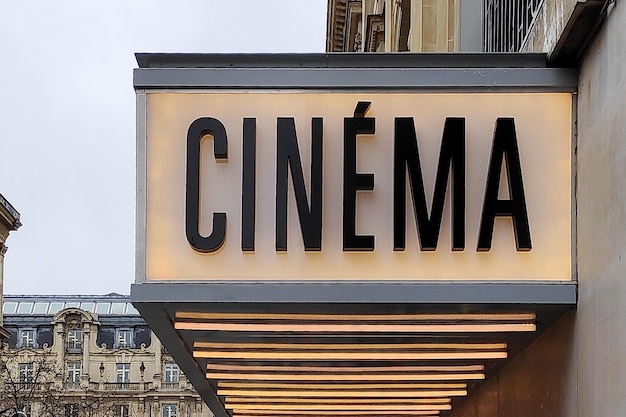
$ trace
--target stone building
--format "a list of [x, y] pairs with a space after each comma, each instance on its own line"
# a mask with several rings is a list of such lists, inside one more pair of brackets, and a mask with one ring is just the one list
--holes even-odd
[[328, 0], [326, 52], [437, 52], [480, 51], [481, 30], [480, 21], [481, 0], [474, 0]]
[[[11, 204], [0, 194], [0, 304], [2, 304], [3, 290], [3, 267], [4, 259], [7, 249], [5, 243], [8, 237], [10, 231], [16, 230], [21, 226], [19, 214]], [[4, 328], [3, 321], [3, 316], [0, 311], [0, 341], [5, 338], [9, 338], [9, 332]]]
[[[4, 303], [5, 325], [11, 335], [0, 353], [5, 364], [11, 363], [15, 377], [17, 392], [12, 399], [8, 394], [0, 403], [8, 408], [6, 401], [19, 402], [18, 408], [29, 417], [42, 416], [44, 407], [51, 408], [49, 397], [57, 401], [53, 406], [63, 411], [65, 416], [166, 417], [209, 417], [211, 413], [182, 373], [130, 303], [127, 296], [109, 294], [101, 296], [5, 296]], [[38, 367], [47, 366], [38, 376]], [[38, 385], [45, 389], [45, 395], [38, 389]]]

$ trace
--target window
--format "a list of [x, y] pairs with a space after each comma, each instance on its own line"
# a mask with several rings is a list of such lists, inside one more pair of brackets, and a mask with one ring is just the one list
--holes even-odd
[[16, 302], [5, 302], [3, 308], [3, 313], [6, 314], [13, 314], [16, 312], [18, 303]]
[[179, 382], [179, 368], [177, 364], [175, 363], [166, 363], [165, 366], [165, 382]]
[[67, 352], [78, 352], [82, 351], [82, 330], [72, 329], [68, 331], [67, 338]]
[[18, 348], [36, 348], [36, 333], [35, 329], [20, 329], [19, 333], [18, 344]]
[[96, 306], [96, 311], [94, 311], [98, 314], [108, 314], [109, 312], [110, 307], [110, 303], [106, 302], [105, 303], [99, 302]]
[[179, 377], [179, 368], [177, 364], [169, 362], [165, 364], [164, 380], [164, 389], [178, 389]]
[[91, 313], [93, 313], [95, 308], [95, 303], [93, 302], [81, 302], [80, 304], [80, 308]]
[[33, 309], [32, 314], [46, 314], [47, 312], [49, 303], [47, 302], [36, 302]]
[[112, 303], [111, 304], [111, 314], [124, 314], [126, 305], [126, 303], [122, 303], [114, 302]]
[[162, 407], [162, 417], [177, 417], [177, 405], [175, 404], [163, 404]]
[[113, 408], [113, 417], [129, 417], [129, 405], [115, 405]]
[[116, 348], [134, 348], [133, 337], [133, 331], [130, 329], [117, 329], [116, 332]]
[[139, 315], [138, 309], [137, 311], [132, 304], [127, 304], [127, 314], [130, 315]]
[[129, 389], [130, 377], [130, 364], [124, 363], [126, 364], [119, 364], [118, 362], [116, 370], [116, 380], [118, 389]]
[[25, 404], [22, 409], [18, 411], [21, 411], [21, 413], [16, 413], [18, 417], [31, 417], [31, 407], [29, 404]]
[[51, 302], [50, 305], [48, 313], [51, 314], [56, 314], [56, 313], [64, 308], [64, 302]]
[[64, 417], [78, 417], [79, 413], [79, 406], [76, 404], [66, 404], [64, 408], [65, 410]]
[[70, 384], [78, 384], [80, 383], [81, 371], [81, 362], [68, 362], [68, 366], [67, 381]]
[[32, 302], [20, 302], [18, 308], [17, 313], [20, 314], [30, 314], [34, 303]]
[[34, 368], [33, 363], [20, 363], [18, 366], [19, 382], [23, 384], [29, 384], [33, 383], [34, 375]]

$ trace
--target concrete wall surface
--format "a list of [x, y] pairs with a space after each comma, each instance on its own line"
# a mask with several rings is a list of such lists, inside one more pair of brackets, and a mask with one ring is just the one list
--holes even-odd
[[577, 327], [579, 382], [579, 416], [597, 417], [620, 416], [626, 415], [626, 263], [626, 72], [624, 65], [626, 58], [626, 4], [618, 0], [610, 9], [603, 26], [590, 45], [582, 61], [579, 85], [578, 116], [578, 259], [579, 293]]
[[537, 17], [532, 25], [525, 41], [521, 48], [520, 52], [551, 52], [554, 48], [562, 33], [573, 11], [576, 4], [579, 0], [545, 0], [544, 5], [538, 13]]
[[479, 390], [452, 413], [451, 417], [576, 417], [576, 356], [574, 340], [575, 315], [573, 311], [566, 314]]
[[[577, 119], [577, 197], [577, 242], [578, 310], [564, 317], [507, 366], [491, 381], [453, 413], [452, 417], [539, 416], [588, 417], [620, 417], [626, 415], [626, 254], [626, 64], [626, 32], [622, 29], [626, 22], [626, 5], [618, 1], [609, 6], [606, 20], [587, 48], [580, 67]], [[536, 22], [525, 50], [550, 52], [576, 2], [567, 0], [546, 0], [546, 6]]]

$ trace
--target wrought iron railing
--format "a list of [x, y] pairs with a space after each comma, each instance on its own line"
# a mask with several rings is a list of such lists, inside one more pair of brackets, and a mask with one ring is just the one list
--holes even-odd
[[484, 48], [485, 52], [519, 52], [525, 41], [533, 22], [544, 2], [543, 0], [484, 0]]

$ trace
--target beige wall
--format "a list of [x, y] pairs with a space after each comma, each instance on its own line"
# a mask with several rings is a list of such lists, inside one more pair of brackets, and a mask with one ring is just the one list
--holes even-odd
[[410, 50], [413, 52], [451, 52], [455, 51], [455, 33], [456, 11], [456, 0], [415, 0], [411, 2], [411, 15]]
[[[409, 10], [402, 10], [402, 0], [361, 0], [362, 17], [361, 22], [361, 35], [364, 45], [367, 41], [367, 24], [369, 15], [380, 15], [385, 9], [385, 19], [384, 42], [377, 52], [398, 52], [398, 40], [400, 36], [400, 23], [404, 12], [410, 14], [409, 48], [410, 52], [451, 52], [457, 50], [457, 43], [456, 34], [458, 15], [458, 0], [411, 0]], [[343, 36], [343, 20], [350, 20], [344, 15], [349, 8], [344, 0], [330, 0], [327, 18], [328, 31], [327, 50], [331, 49], [335, 38]], [[349, 48], [349, 41], [344, 45], [343, 52], [352, 52]]]

